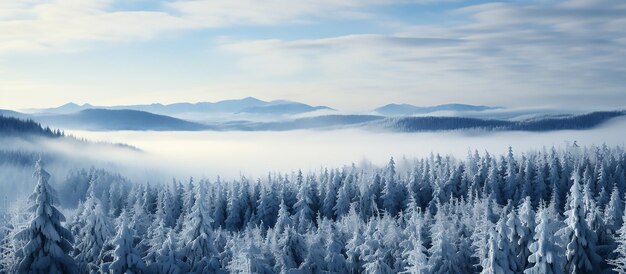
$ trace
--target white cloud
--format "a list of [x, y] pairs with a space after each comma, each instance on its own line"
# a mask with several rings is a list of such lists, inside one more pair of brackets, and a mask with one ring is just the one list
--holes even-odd
[[370, 18], [376, 16], [374, 8], [394, 4], [414, 4], [449, 1], [451, 0], [266, 0], [262, 1], [254, 0], [178, 0], [167, 4], [171, 9], [188, 16], [203, 25], [212, 26], [252, 24], [278, 24], [307, 22], [312, 19], [325, 18]]
[[[427, 104], [460, 101], [470, 103], [508, 105], [533, 103], [552, 104], [600, 104], [625, 105], [626, 67], [626, 3], [622, 0], [541, 0], [490, 3], [474, 5], [453, 11], [443, 17], [451, 20], [425, 25], [417, 25], [399, 21], [385, 27], [396, 27], [389, 34], [357, 34], [319, 39], [286, 40], [282, 39], [238, 40], [234, 38], [216, 40], [221, 50], [235, 58], [242, 73], [218, 79], [176, 98], [192, 97], [202, 99], [197, 90], [217, 90], [221, 98], [262, 94], [268, 98], [286, 98], [352, 109], [356, 106], [373, 106], [381, 101], [406, 101], [419, 104]], [[192, 29], [215, 28], [236, 25], [288, 25], [341, 18], [366, 18], [379, 23], [381, 13], [377, 8], [398, 3], [424, 3], [432, 0], [174, 0], [152, 5], [148, 8], [120, 9], [121, 0], [90, 1], [86, 0], [0, 0], [0, 53], [27, 50], [73, 50], [93, 41], [134, 41]], [[85, 87], [73, 87], [77, 94]]]
[[149, 38], [165, 31], [193, 27], [190, 23], [182, 19], [163, 12], [147, 11], [112, 11], [108, 10], [113, 1], [57, 0], [56, 0], [47, 2], [33, 1], [21, 5], [1, 4], [0, 5], [12, 7], [0, 14], [0, 51], [12, 51], [42, 49], [72, 50], [75, 42], [108, 41]]
[[623, 106], [626, 100], [623, 88], [626, 84], [626, 19], [626, 7], [621, 0], [605, 0], [599, 5], [592, 5], [586, 0], [547, 2], [490, 3], [472, 6], [454, 11], [454, 15], [463, 20], [458, 23], [435, 26], [405, 26], [392, 35], [350, 35], [323, 39], [230, 41], [221, 45], [222, 49], [240, 54], [242, 63], [251, 76], [265, 76], [252, 73], [263, 69], [247, 61], [261, 57], [265, 58], [263, 63], [280, 64], [296, 59], [300, 62], [297, 70], [278, 70], [273, 72], [280, 75], [307, 74], [311, 83], [323, 83], [355, 88], [358, 94], [368, 86], [376, 86], [380, 92], [394, 91], [388, 97], [415, 102], [444, 102], [452, 100], [483, 103], [488, 102], [515, 104], [533, 102], [545, 104], [587, 104]]
[[250, 0], [178, 0], [153, 2], [158, 8], [125, 10], [115, 7], [128, 0], [51, 0], [47, 1], [27, 0], [0, 0], [0, 53], [8, 51], [46, 49], [71, 50], [77, 42], [108, 41], [121, 41], [151, 38], [169, 32], [205, 28], [214, 28], [234, 25], [289, 24], [305, 23], [323, 18], [367, 18], [375, 16], [368, 8], [406, 2], [420, 2], [420, 0], [268, 0], [264, 1]]

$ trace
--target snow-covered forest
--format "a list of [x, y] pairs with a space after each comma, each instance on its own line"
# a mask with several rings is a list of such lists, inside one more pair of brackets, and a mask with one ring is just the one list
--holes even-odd
[[288, 174], [270, 173], [266, 178], [230, 180], [175, 180], [170, 183], [132, 183], [120, 176], [96, 169], [76, 171], [69, 176], [57, 195], [48, 182], [50, 177], [41, 161], [35, 165], [33, 179], [37, 184], [28, 202], [14, 204], [9, 212], [3, 215], [0, 230], [0, 273], [360, 273], [626, 273], [626, 233], [624, 199], [626, 188], [626, 151], [621, 147], [580, 147], [575, 144], [565, 148], [491, 155], [487, 152], [470, 152], [464, 160], [437, 155], [415, 160], [407, 167], [400, 168], [392, 158], [385, 167], [357, 167], [329, 168], [309, 173], [298, 171]]

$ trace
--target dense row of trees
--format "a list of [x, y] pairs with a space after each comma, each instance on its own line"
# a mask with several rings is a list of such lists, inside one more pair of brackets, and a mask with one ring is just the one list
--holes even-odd
[[153, 185], [127, 183], [123, 180], [104, 180], [103, 171], [83, 172], [85, 180], [76, 191], [84, 194], [71, 218], [63, 226], [64, 217], [54, 206], [57, 202], [54, 192], [47, 183], [48, 175], [39, 163], [34, 174], [38, 181], [27, 215], [14, 213], [0, 233], [0, 273], [28, 272], [43, 273], [74, 271], [82, 273], [443, 273], [626, 273], [626, 232], [624, 203], [626, 154], [622, 148], [597, 147], [583, 148], [573, 145], [562, 150], [552, 149], [515, 155], [511, 150], [505, 155], [470, 153], [465, 161], [437, 155], [415, 161], [410, 168], [398, 168], [392, 158], [384, 168], [359, 168], [352, 166], [306, 174], [298, 172], [291, 175], [273, 174], [262, 180], [251, 181], [246, 178], [230, 182], [202, 180]]
[[63, 137], [64, 135], [63, 131], [50, 129], [49, 127], [44, 127], [40, 124], [30, 119], [24, 120], [12, 117], [7, 117], [0, 114], [0, 136], [11, 136], [16, 135], [22, 136], [26, 134], [49, 137]]
[[384, 119], [383, 123], [385, 127], [400, 131], [412, 132], [425, 131], [448, 130], [473, 129], [500, 130], [531, 131], [544, 131], [576, 129], [587, 129], [595, 127], [613, 118], [626, 115], [625, 111], [601, 111], [578, 115], [570, 115], [555, 117], [542, 117], [531, 119], [518, 121], [514, 120], [501, 120], [460, 117], [404, 117]]

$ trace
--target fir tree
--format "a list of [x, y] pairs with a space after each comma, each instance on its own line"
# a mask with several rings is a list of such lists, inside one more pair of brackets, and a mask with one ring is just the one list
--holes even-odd
[[206, 193], [205, 184], [201, 182], [196, 185], [195, 189], [194, 202], [190, 212], [186, 215], [186, 219], [181, 236], [181, 240], [184, 245], [183, 251], [185, 255], [187, 265], [189, 266], [190, 272], [199, 273], [215, 271], [216, 263], [214, 256], [215, 249], [213, 245], [212, 233], [213, 233], [209, 209], [206, 205]]
[[616, 232], [615, 241], [616, 239], [617, 247], [614, 251], [616, 258], [608, 261], [609, 264], [613, 266], [613, 270], [619, 273], [626, 273], [626, 211], [623, 212], [622, 219], [622, 226]]
[[100, 202], [92, 195], [87, 199], [95, 201], [86, 203], [86, 204], [93, 205], [86, 211], [85, 220], [85, 225], [78, 232], [79, 241], [77, 243], [75, 251], [75, 257], [80, 272], [89, 272], [95, 270], [94, 262], [96, 262], [106, 242], [113, 236], [112, 225], [108, 217], [103, 210]]
[[559, 245], [558, 238], [554, 235], [558, 228], [555, 221], [551, 219], [548, 214], [548, 210], [542, 207], [539, 211], [537, 217], [538, 223], [535, 229], [534, 240], [528, 247], [530, 254], [528, 258], [529, 265], [524, 271], [525, 274], [559, 274], [564, 273], [563, 256], [563, 250]]
[[580, 178], [577, 172], [574, 172], [572, 186], [570, 190], [569, 197], [568, 209], [565, 213], [566, 217], [566, 227], [562, 228], [560, 232], [566, 240], [566, 263], [565, 268], [568, 273], [592, 273], [597, 270], [600, 259], [596, 252], [596, 235], [590, 228], [585, 218], [586, 212], [583, 203], [583, 199], [580, 187]]
[[129, 274], [138, 273], [143, 273], [145, 269], [145, 266], [142, 260], [139, 252], [135, 247], [135, 235], [133, 230], [127, 223], [125, 215], [121, 215], [122, 219], [117, 234], [112, 241], [114, 248], [111, 252], [113, 260], [112, 262], [103, 264], [102, 267], [101, 272], [108, 273], [125, 273]]
[[29, 198], [32, 205], [29, 209], [31, 216], [30, 221], [27, 227], [17, 233], [16, 238], [23, 243], [22, 247], [18, 250], [17, 255], [19, 259], [16, 272], [21, 273], [75, 273], [77, 270], [75, 261], [69, 254], [72, 250], [73, 237], [69, 231], [60, 224], [66, 220], [64, 216], [54, 205], [58, 202], [56, 192], [49, 185], [50, 174], [44, 169], [42, 161], [38, 160], [35, 166], [35, 171], [33, 175], [36, 178], [37, 182], [34, 192]]

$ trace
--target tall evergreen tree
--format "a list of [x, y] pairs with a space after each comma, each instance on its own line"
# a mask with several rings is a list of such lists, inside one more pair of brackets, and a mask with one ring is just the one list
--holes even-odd
[[548, 214], [548, 210], [542, 207], [540, 209], [537, 217], [538, 223], [535, 229], [535, 233], [533, 237], [534, 241], [528, 246], [530, 253], [528, 260], [530, 264], [524, 271], [525, 274], [559, 274], [564, 273], [564, 265], [563, 250], [559, 245], [558, 238], [554, 235], [558, 228], [555, 221], [551, 220]]
[[24, 243], [17, 253], [19, 260], [16, 271], [18, 273], [75, 273], [77, 270], [75, 261], [69, 254], [72, 250], [73, 237], [70, 232], [61, 223], [65, 221], [65, 217], [54, 205], [58, 202], [56, 193], [49, 184], [50, 175], [44, 168], [42, 160], [38, 160], [35, 166], [35, 170], [33, 176], [38, 181], [33, 194], [29, 198], [32, 206], [28, 209], [31, 214], [29, 225], [15, 235], [17, 239]]
[[213, 244], [213, 238], [212, 221], [209, 210], [206, 204], [206, 195], [205, 183], [201, 182], [195, 185], [194, 202], [190, 212], [186, 216], [186, 220], [181, 235], [184, 246], [183, 250], [190, 272], [195, 273], [203, 273], [216, 271], [217, 260], [214, 255], [215, 251]]
[[614, 252], [617, 257], [608, 261], [609, 264], [613, 266], [613, 270], [619, 273], [626, 273], [626, 211], [623, 212], [622, 219], [622, 225], [618, 231], [617, 229], [615, 238], [617, 245], [617, 247]]
[[77, 235], [80, 240], [77, 243], [75, 251], [75, 257], [80, 272], [92, 272], [97, 268], [92, 264], [97, 261], [98, 257], [102, 251], [105, 244], [113, 235], [113, 226], [107, 215], [103, 211], [100, 201], [94, 197], [92, 193], [87, 200], [93, 200], [95, 201], [84, 203], [91, 205], [85, 216], [85, 225], [79, 230]]
[[528, 258], [530, 254], [528, 247], [533, 238], [536, 225], [536, 215], [531, 203], [531, 200], [528, 196], [522, 200], [522, 204], [519, 206], [518, 213], [519, 226], [514, 227], [510, 226], [512, 234], [517, 235], [509, 237], [510, 240], [516, 239], [513, 243], [517, 248], [517, 259], [519, 269], [526, 269], [528, 262]]
[[112, 241], [114, 248], [111, 252], [111, 254], [113, 261], [102, 265], [101, 272], [106, 273], [118, 273], [135, 274], [143, 273], [146, 269], [139, 252], [135, 247], [135, 233], [133, 229], [129, 227], [125, 215], [123, 214], [117, 234]]
[[343, 251], [344, 245], [340, 238], [339, 232], [331, 227], [329, 231], [329, 235], [325, 245], [327, 252], [325, 257], [325, 261], [327, 264], [328, 271], [331, 273], [347, 273], [346, 260], [343, 255]]
[[431, 226], [432, 245], [429, 249], [429, 273], [435, 274], [452, 273], [461, 273], [460, 267], [463, 267], [457, 260], [456, 233], [456, 228], [447, 215], [440, 207], [435, 216], [435, 223]]
[[[312, 227], [315, 217], [315, 213], [312, 209], [313, 203], [313, 190], [306, 183], [301, 183], [297, 196], [298, 201], [294, 205], [296, 213], [297, 226], [297, 230], [302, 233], [306, 232], [310, 228]], [[300, 177], [302, 176], [301, 171], [298, 176]]]
[[583, 201], [580, 184], [580, 177], [577, 172], [574, 172], [573, 179], [573, 183], [569, 193], [569, 198], [568, 209], [565, 213], [566, 217], [566, 227], [562, 228], [560, 232], [566, 240], [566, 264], [565, 266], [567, 273], [593, 273], [598, 271], [599, 262], [602, 260], [597, 254], [596, 245], [596, 237], [595, 232], [590, 229], [585, 217], [586, 213]]
[[383, 196], [382, 195], [385, 210], [394, 217], [402, 208], [402, 201], [404, 201], [404, 195], [403, 191], [401, 187], [397, 182], [395, 166], [395, 162], [393, 158], [391, 158], [385, 170]]
[[165, 227], [166, 233], [166, 237], [160, 248], [157, 253], [156, 260], [156, 269], [153, 269], [154, 273], [159, 274], [176, 274], [183, 273], [183, 269], [181, 266], [183, 263], [181, 258], [182, 256], [177, 253], [178, 248], [177, 241], [178, 240], [173, 230]]
[[512, 246], [507, 237], [510, 233], [504, 217], [497, 222], [495, 229], [490, 228], [488, 242], [488, 250], [486, 259], [481, 263], [482, 269], [481, 274], [495, 274], [517, 273], [518, 271], [517, 259]]
[[623, 222], [622, 218], [624, 210], [624, 203], [621, 198], [618, 188], [614, 187], [610, 196], [609, 202], [604, 210], [604, 220], [608, 229], [615, 231], [621, 228]]

